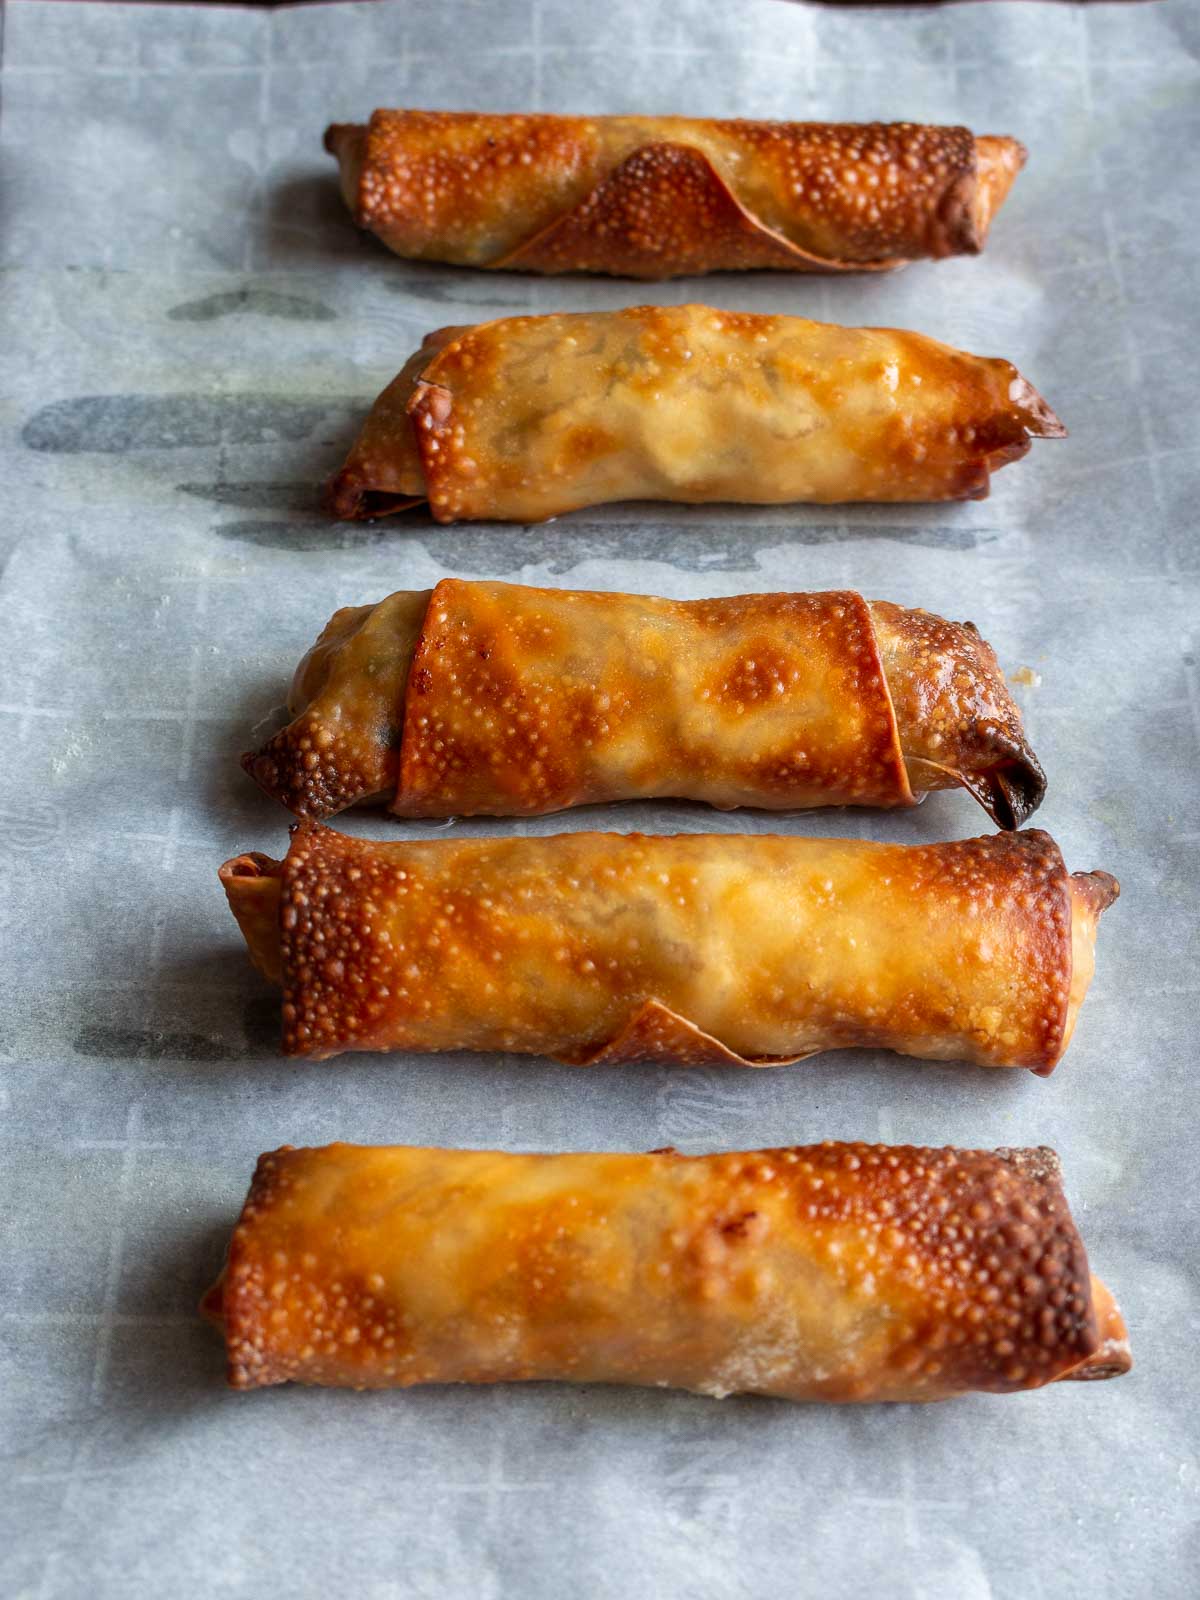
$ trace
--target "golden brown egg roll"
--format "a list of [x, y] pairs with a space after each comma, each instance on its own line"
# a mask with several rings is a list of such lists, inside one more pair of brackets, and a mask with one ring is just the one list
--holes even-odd
[[301, 822], [284, 862], [250, 853], [223, 864], [221, 879], [256, 966], [282, 986], [283, 1052], [320, 1059], [348, 1050], [495, 1050], [548, 1055], [577, 1064], [641, 1060], [767, 1067], [845, 1046], [887, 1048], [909, 1055], [1050, 1072], [1066, 1048], [1093, 970], [1097, 920], [1119, 890], [1106, 872], [1068, 874], [1055, 842], [1037, 829], [927, 847], [782, 836], [596, 834], [376, 843]]
[[931, 789], [962, 785], [1005, 827], [1019, 827], [1040, 803], [1046, 784], [991, 648], [973, 627], [848, 592], [756, 595], [684, 602], [635, 595], [532, 588], [446, 578], [432, 591], [400, 591], [376, 605], [339, 610], [296, 671], [290, 703], [294, 720], [243, 761], [248, 773], [299, 816], [322, 819], [363, 800], [383, 799], [398, 816], [531, 815], [587, 804], [653, 797], [688, 798], [727, 808], [749, 805], [778, 810], [827, 805], [909, 806]]
[[368, 124], [336, 124], [327, 129], [324, 145], [339, 161], [342, 192], [356, 222], [401, 257], [546, 273], [594, 272], [653, 280], [712, 271], [766, 268], [806, 272], [883, 271], [915, 258], [977, 253], [1027, 154], [1008, 136], [974, 136], [969, 129], [908, 124], [835, 124], [622, 116], [495, 115], [415, 110], [376, 110]]
[[431, 1383], [552, 1379], [686, 1388], [716, 1397], [745, 1392], [816, 1402], [933, 1401], [972, 1391], [1010, 1393], [1065, 1379], [1116, 1377], [1131, 1366], [1125, 1325], [1108, 1289], [1093, 1276], [1064, 1196], [1057, 1157], [1051, 1149], [972, 1151], [832, 1143], [691, 1157], [667, 1150], [644, 1154], [526, 1154], [398, 1147], [286, 1148], [261, 1157], [222, 1275], [202, 1307], [225, 1331], [230, 1385], [241, 1390], [290, 1381], [364, 1389]]
[[691, 305], [517, 317], [432, 333], [378, 399], [326, 497], [337, 517], [369, 520], [427, 503], [435, 520], [540, 521], [571, 510], [620, 501], [787, 503], [942, 501], [986, 497], [992, 471], [1027, 454], [1032, 437], [1059, 437], [1066, 431], [1046, 403], [1007, 360], [973, 356], [917, 333], [891, 329], [847, 328], [789, 316], [736, 313]]

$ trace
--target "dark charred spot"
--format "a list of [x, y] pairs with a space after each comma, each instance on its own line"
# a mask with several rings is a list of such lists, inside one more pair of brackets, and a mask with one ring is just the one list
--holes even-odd
[[756, 1211], [750, 1210], [722, 1225], [721, 1232], [724, 1236], [731, 1238], [745, 1238], [749, 1230], [749, 1225], [759, 1216]]

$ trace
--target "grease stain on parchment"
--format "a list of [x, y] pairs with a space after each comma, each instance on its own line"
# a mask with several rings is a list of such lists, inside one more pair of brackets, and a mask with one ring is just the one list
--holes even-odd
[[176, 484], [176, 491], [217, 504], [242, 509], [269, 509], [279, 511], [300, 511], [313, 509], [318, 493], [312, 482], [292, 482], [288, 483], [215, 481]]
[[327, 322], [336, 320], [336, 313], [322, 303], [264, 288], [244, 287], [239, 289], [221, 292], [173, 306], [166, 313], [168, 320], [200, 323], [214, 321], [237, 315], [256, 315], [298, 322]]
[[29, 449], [51, 454], [103, 453], [212, 447], [221, 444], [244, 446], [284, 441], [299, 442], [319, 436], [317, 443], [338, 444], [346, 430], [360, 425], [365, 408], [361, 398], [336, 396], [323, 400], [298, 400], [262, 392], [231, 395], [178, 394], [170, 395], [96, 395], [65, 398], [43, 407], [26, 422], [21, 440]]
[[239, 1053], [223, 1041], [193, 1032], [179, 1032], [151, 1029], [138, 1029], [90, 1023], [81, 1028], [74, 1041], [75, 1053], [89, 1057], [147, 1060], [180, 1059], [190, 1061], [231, 1060]]
[[526, 314], [529, 309], [527, 302], [514, 295], [486, 296], [473, 291], [477, 279], [472, 271], [470, 284], [464, 281], [460, 286], [465, 292], [458, 294], [453, 292], [458, 281], [454, 279], [447, 281], [446, 273], [442, 272], [435, 278], [420, 279], [410, 272], [397, 277], [382, 279], [383, 287], [391, 293], [432, 303], [456, 306], [466, 309], [477, 307], [495, 308], [513, 315]]
[[[572, 572], [583, 550], [589, 560], [639, 558], [697, 572], [745, 571], [753, 567], [760, 552], [778, 547], [783, 531], [777, 523], [722, 525], [723, 549], [716, 550], [698, 534], [708, 530], [681, 522], [648, 527], [643, 524], [619, 525], [567, 518], [539, 525], [458, 525], [445, 528], [432, 523], [425, 512], [372, 523], [335, 522], [321, 519], [241, 519], [213, 526], [213, 532], [223, 539], [269, 549], [303, 553], [356, 549], [394, 541], [399, 555], [414, 536], [440, 561], [456, 571], [477, 571], [500, 577], [536, 564], [555, 576]], [[876, 539], [940, 549], [967, 550], [989, 541], [989, 534], [966, 528], [844, 523], [835, 525], [792, 525], [785, 530], [789, 545], [810, 545]], [[310, 502], [315, 508], [319, 491], [313, 486]]]
[[[389, 535], [386, 529], [378, 525], [335, 524], [315, 517], [307, 521], [290, 521], [266, 519], [246, 519], [213, 525], [212, 531], [222, 539], [266, 549], [297, 553], [349, 550], [385, 542]], [[316, 489], [310, 489], [309, 500], [315, 506], [319, 498]]]
[[280, 1002], [278, 995], [266, 997], [256, 997], [246, 1002], [242, 1012], [242, 1025], [247, 1047], [255, 1053], [268, 1053], [276, 1055], [281, 1054], [281, 1035]]

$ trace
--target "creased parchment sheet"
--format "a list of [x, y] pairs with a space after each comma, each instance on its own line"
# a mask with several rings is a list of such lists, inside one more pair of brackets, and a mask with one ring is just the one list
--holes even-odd
[[[5, 1258], [0, 1306], [0, 1592], [32, 1598], [346, 1594], [368, 1600], [889, 1596], [931, 1600], [1179, 1600], [1194, 1593], [1197, 1468], [1195, 1181], [1198, 867], [1196, 302], [1200, 28], [1190, 0], [1150, 6], [1005, 4], [875, 12], [749, 0], [489, 0], [289, 9], [17, 3], [5, 15], [0, 409], [2, 929], [0, 1183]], [[1070, 1053], [1052, 1080], [847, 1055], [768, 1074], [626, 1068], [585, 1075], [539, 1061], [469, 1057], [284, 1064], [275, 1051], [275, 1002], [248, 967], [214, 872], [237, 849], [282, 850], [286, 820], [235, 765], [277, 717], [290, 669], [331, 610], [449, 574], [688, 596], [843, 585], [977, 622], [1011, 670], [1051, 789], [1041, 816], [1075, 866], [1116, 872], [1124, 894], [1104, 923], [1096, 981]], [[372, 1396], [283, 1389], [240, 1398], [223, 1389], [221, 1346], [194, 1317], [261, 1149], [337, 1138], [533, 1148], [749, 1147], [828, 1136], [979, 1145], [1053, 1143], [1095, 1265], [1120, 1293], [1139, 1364], [1128, 1380], [926, 1409], [838, 1410], [555, 1386]], [[1019, 364], [1072, 430], [999, 476], [987, 502], [934, 508], [613, 508], [536, 528], [335, 527], [313, 501], [374, 395], [427, 328], [518, 311], [692, 299], [918, 329]], [[348, 223], [320, 139], [325, 122], [401, 105], [955, 121], [1024, 139], [1032, 155], [982, 257], [839, 282], [762, 275], [654, 285], [494, 276], [398, 262]], [[941, 794], [911, 815], [836, 813], [783, 820], [647, 805], [487, 828], [788, 829], [914, 840], [970, 835], [985, 823], [967, 797]], [[355, 832], [397, 831], [386, 819], [355, 818]]]

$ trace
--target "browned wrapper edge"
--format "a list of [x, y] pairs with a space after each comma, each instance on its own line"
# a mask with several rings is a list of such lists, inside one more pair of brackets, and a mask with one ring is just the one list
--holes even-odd
[[1005, 831], [1018, 831], [1040, 807], [1048, 787], [1045, 773], [1028, 741], [1023, 738], [1010, 758], [977, 774], [921, 757], [913, 759], [913, 765], [943, 773], [974, 798], [999, 828]]
[[587, 1067], [640, 1062], [682, 1066], [719, 1065], [755, 1068], [791, 1065], [821, 1052], [816, 1050], [781, 1056], [746, 1057], [720, 1042], [717, 1038], [655, 998], [648, 998], [634, 1011], [611, 1040], [559, 1055], [554, 1058], [567, 1065]]
[[[693, 145], [664, 140], [641, 145], [604, 176], [580, 202], [497, 260], [487, 264], [488, 270], [522, 270], [566, 274], [577, 270], [627, 277], [640, 281], [657, 281], [725, 269], [719, 266], [685, 267], [668, 264], [660, 271], [634, 271], [619, 264], [629, 250], [609, 217], [594, 229], [588, 227], [588, 214], [606, 205], [619, 212], [627, 207], [626, 231], [645, 225], [645, 218], [637, 214], [642, 185], [638, 168], [648, 158], [668, 156], [681, 163], [685, 158], [705, 186], [711, 203], [725, 210], [728, 221], [744, 232], [749, 245], [759, 247], [763, 260], [728, 270], [789, 270], [832, 274], [893, 271], [909, 263], [907, 256], [852, 263], [835, 257], [824, 257], [803, 248], [763, 222], [738, 197], [707, 154]], [[606, 250], [610, 259], [602, 265], [572, 266], [569, 255], [563, 263], [550, 264], [557, 237], [577, 231], [579, 248], [587, 246], [602, 260]], [[704, 233], [703, 216], [697, 222], [697, 233]]]

